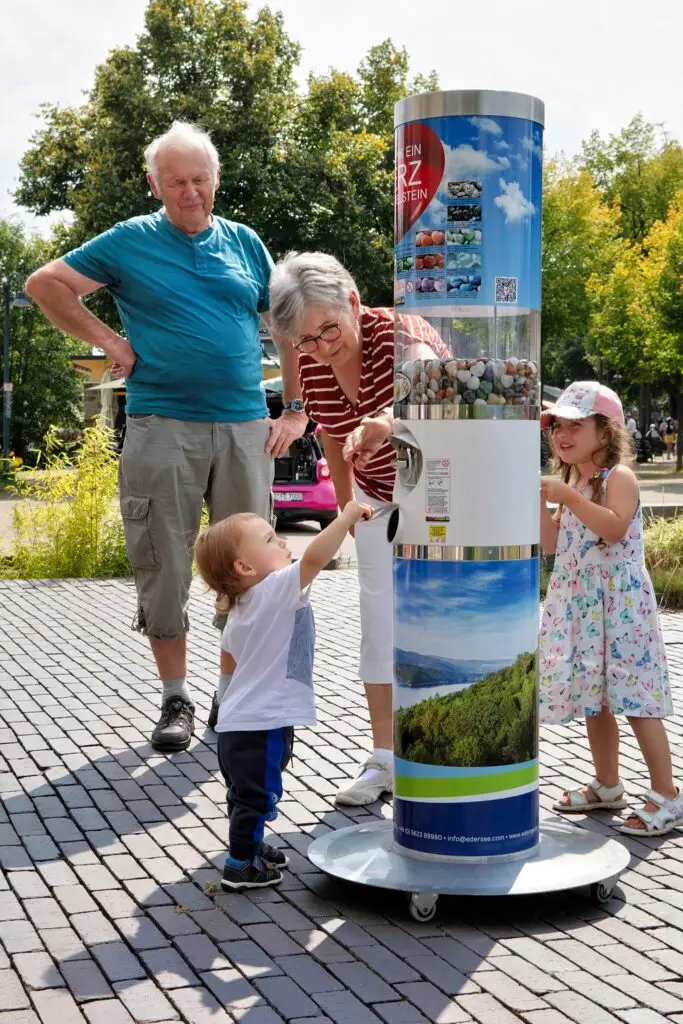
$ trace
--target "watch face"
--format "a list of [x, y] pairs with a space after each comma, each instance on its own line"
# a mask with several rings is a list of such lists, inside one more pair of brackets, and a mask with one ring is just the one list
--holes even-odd
[[303, 400], [298, 399], [284, 404], [284, 409], [299, 412], [304, 412], [304, 404]]

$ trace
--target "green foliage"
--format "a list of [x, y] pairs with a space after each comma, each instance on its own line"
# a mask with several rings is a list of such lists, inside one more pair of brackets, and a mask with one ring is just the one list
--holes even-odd
[[414, 762], [443, 766], [485, 767], [525, 762], [537, 756], [537, 657], [535, 653], [524, 653], [519, 656], [513, 665], [493, 673], [453, 695], [428, 698], [411, 707], [397, 710], [395, 725], [395, 749], [398, 756]]
[[25, 500], [14, 506], [15, 546], [3, 569], [3, 576], [13, 578], [51, 578], [127, 576], [131, 571], [126, 556], [122, 524], [116, 500], [118, 467], [113, 432], [100, 427], [84, 430], [82, 446], [72, 459], [52, 428], [45, 441], [47, 451], [43, 471], [36, 473], [29, 471], [17, 473], [17, 491]]
[[683, 515], [672, 519], [657, 518], [645, 530], [645, 542], [646, 564], [652, 578], [656, 593], [661, 604], [668, 609], [683, 609]]
[[596, 186], [611, 206], [619, 211], [623, 236], [635, 243], [642, 244], [655, 222], [666, 218], [668, 207], [675, 193], [683, 184], [683, 149], [678, 142], [668, 138], [657, 125], [645, 121], [640, 113], [620, 132], [604, 141], [595, 130], [582, 145], [582, 165], [591, 175]]
[[[209, 129], [221, 157], [221, 179], [215, 206], [216, 213], [250, 224], [263, 238], [276, 257], [291, 249], [324, 249], [338, 256], [355, 276], [367, 303], [392, 302], [393, 104], [415, 87], [437, 88], [435, 74], [408, 82], [408, 54], [387, 40], [369, 50], [355, 77], [332, 69], [327, 75], [310, 77], [306, 93], [298, 95], [293, 74], [301, 49], [286, 35], [282, 15], [264, 7], [251, 19], [242, 0], [150, 0], [137, 46], [115, 49], [97, 69], [89, 100], [81, 108], [42, 107], [42, 125], [32, 137], [22, 163], [17, 202], [40, 214], [68, 208], [76, 216], [69, 236], [61, 238], [63, 251], [110, 227], [117, 221], [157, 209], [144, 176], [143, 152], [146, 145], [175, 119], [191, 120]], [[88, 301], [95, 313], [115, 325], [115, 312], [101, 293]]]
[[601, 278], [609, 273], [624, 243], [619, 238], [619, 212], [604, 202], [587, 172], [562, 161], [549, 159], [544, 172], [542, 269], [543, 274], [542, 356], [544, 381], [562, 388], [574, 380], [594, 377], [595, 365], [587, 351], [591, 312], [590, 279], [593, 274]]
[[[70, 355], [84, 351], [84, 346], [70, 338], [48, 322], [35, 306], [10, 308], [10, 378], [14, 386], [11, 419], [10, 449], [25, 459], [30, 447], [39, 447], [51, 425], [79, 426], [82, 416], [82, 381], [71, 362]], [[50, 244], [36, 236], [27, 236], [20, 224], [11, 220], [0, 220], [0, 279], [6, 276], [10, 280], [12, 296], [21, 289], [30, 272], [53, 257]]]

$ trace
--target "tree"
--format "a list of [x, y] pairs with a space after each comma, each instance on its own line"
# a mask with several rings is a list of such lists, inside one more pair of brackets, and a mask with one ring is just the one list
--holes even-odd
[[[10, 378], [14, 386], [11, 423], [10, 447], [18, 456], [25, 457], [29, 448], [41, 446], [50, 426], [78, 426], [82, 419], [82, 382], [72, 364], [69, 356], [83, 350], [83, 346], [75, 342], [49, 323], [35, 306], [10, 309]], [[19, 224], [9, 220], [0, 220], [0, 279], [7, 277], [14, 291], [18, 290], [31, 271], [53, 257], [49, 244], [37, 236], [27, 237]]]
[[609, 273], [622, 246], [619, 237], [619, 213], [604, 202], [587, 171], [579, 169], [562, 160], [552, 159], [547, 162], [544, 174], [542, 267], [543, 273], [542, 360], [546, 382], [563, 387], [572, 380], [592, 378], [598, 363], [595, 350], [588, 345], [591, 316], [591, 300], [588, 282], [593, 272], [601, 279]]
[[660, 126], [647, 122], [640, 113], [620, 133], [611, 135], [605, 142], [595, 130], [582, 145], [582, 165], [591, 175], [596, 186], [610, 204], [620, 210], [623, 235], [634, 242], [642, 245], [654, 222], [666, 219], [668, 207], [676, 191], [683, 186], [683, 149], [679, 143], [668, 138]]
[[[369, 50], [356, 77], [331, 69], [326, 76], [312, 76], [303, 96], [296, 91], [293, 75], [301, 50], [285, 33], [282, 15], [264, 8], [250, 21], [244, 0], [150, 0], [138, 44], [112, 51], [97, 71], [87, 102], [79, 108], [42, 107], [43, 126], [34, 134], [22, 162], [17, 202], [40, 214], [69, 208], [76, 218], [65, 248], [76, 245], [120, 220], [156, 209], [144, 177], [143, 158], [144, 147], [176, 119], [191, 120], [209, 129], [221, 157], [221, 179], [215, 212], [252, 225], [277, 257], [290, 249], [319, 248], [336, 254], [357, 278], [366, 302], [392, 302], [393, 104], [414, 86], [436, 88], [435, 75], [408, 82], [408, 56], [387, 40]], [[99, 315], [115, 316], [99, 295], [93, 300]]]
[[666, 221], [655, 225], [649, 237], [652, 264], [650, 289], [656, 312], [665, 328], [667, 344], [661, 348], [658, 354], [675, 389], [678, 427], [676, 471], [683, 471], [683, 188], [672, 201]]

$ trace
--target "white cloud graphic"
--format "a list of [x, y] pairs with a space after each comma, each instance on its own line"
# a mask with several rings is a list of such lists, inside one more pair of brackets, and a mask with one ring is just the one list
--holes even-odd
[[506, 223], [514, 223], [536, 214], [536, 208], [524, 195], [518, 182], [506, 182], [502, 177], [499, 182], [501, 189], [501, 194], [494, 199], [494, 204], [502, 210], [505, 216]]
[[491, 119], [486, 117], [473, 116], [468, 119], [470, 124], [477, 128], [481, 131], [495, 135], [502, 135], [502, 129], [498, 123]]
[[501, 151], [506, 151], [510, 149], [510, 145], [506, 141], [502, 140], [496, 140], [494, 143], [496, 149], [503, 150]]
[[467, 144], [462, 144], [455, 148], [444, 146], [446, 157], [445, 170], [443, 181], [464, 180], [475, 180], [480, 176], [490, 173], [503, 171], [510, 167], [510, 162], [507, 157], [490, 156], [486, 150], [478, 150]]
[[538, 157], [540, 160], [542, 157], [542, 147], [537, 138], [529, 139], [531, 138], [523, 138], [521, 144], [522, 148]]

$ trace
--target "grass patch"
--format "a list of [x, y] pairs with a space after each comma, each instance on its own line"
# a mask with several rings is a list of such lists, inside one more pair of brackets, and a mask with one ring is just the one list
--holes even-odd
[[[668, 610], [683, 610], [683, 515], [672, 519], [666, 518], [656, 518], [647, 527], [644, 534], [645, 546], [645, 559], [660, 606]], [[544, 600], [552, 569], [553, 556], [543, 556], [541, 564], [541, 596]]]
[[683, 609], [683, 515], [672, 519], [656, 518], [645, 530], [645, 548], [646, 564], [651, 576], [657, 596], [662, 606], [671, 609]]

